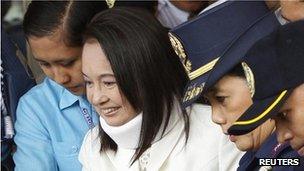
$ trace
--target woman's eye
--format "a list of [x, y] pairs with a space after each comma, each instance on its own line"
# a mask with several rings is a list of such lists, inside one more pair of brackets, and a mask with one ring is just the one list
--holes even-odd
[[70, 61], [66, 63], [62, 63], [61, 65], [65, 67], [69, 67], [73, 65], [75, 61], [73, 60], [74, 61]]
[[116, 82], [112, 81], [110, 82], [104, 82], [105, 87], [110, 88], [114, 87], [116, 84]]
[[278, 118], [282, 119], [286, 119], [287, 115], [287, 113], [285, 112], [280, 112], [277, 114]]
[[86, 87], [87, 86], [88, 87], [92, 85], [92, 82], [91, 81], [87, 81], [85, 80], [84, 82]]
[[227, 96], [216, 96], [216, 100], [221, 103], [223, 103], [225, 101], [226, 97]]
[[51, 66], [49, 63], [45, 62], [39, 62], [39, 65], [43, 66], [41, 67], [46, 67], [47, 68]]

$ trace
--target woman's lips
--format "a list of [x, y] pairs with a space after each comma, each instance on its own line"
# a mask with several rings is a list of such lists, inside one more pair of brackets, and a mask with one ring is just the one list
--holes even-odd
[[114, 115], [118, 112], [119, 108], [120, 107], [108, 107], [110, 108], [105, 108], [100, 110], [102, 114], [103, 115], [109, 117]]

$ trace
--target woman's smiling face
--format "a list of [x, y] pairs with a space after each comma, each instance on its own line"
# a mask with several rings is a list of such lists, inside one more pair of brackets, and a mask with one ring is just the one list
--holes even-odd
[[136, 116], [137, 114], [135, 110], [121, 92], [116, 81], [112, 68], [100, 45], [96, 39], [89, 39], [84, 45], [83, 49], [82, 58], [82, 70], [84, 78], [86, 85], [86, 90], [88, 99], [93, 105], [95, 109], [98, 113], [109, 125], [114, 126], [120, 126], [126, 123]]

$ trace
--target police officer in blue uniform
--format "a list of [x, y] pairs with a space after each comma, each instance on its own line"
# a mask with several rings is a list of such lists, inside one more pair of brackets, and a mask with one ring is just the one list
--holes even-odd
[[6, 171], [6, 170], [10, 171], [14, 169], [14, 163], [12, 159], [12, 155], [15, 148], [15, 144], [13, 143], [14, 129], [13, 125], [16, 119], [16, 110], [18, 102], [20, 97], [24, 94], [32, 87], [36, 84], [28, 65], [24, 63], [26, 59], [17, 45], [12, 41], [7, 33], [2, 28], [1, 33], [1, 72], [1, 170]]
[[[252, 74], [251, 83], [249, 82], [251, 88], [254, 93], [253, 97], [253, 103], [242, 115], [228, 130], [228, 134], [241, 135], [250, 132], [270, 118], [274, 118], [278, 120], [290, 119], [285, 115], [291, 115], [298, 111], [295, 106], [290, 106], [287, 112], [283, 113], [282, 107], [286, 103], [290, 102], [288, 98], [292, 96], [293, 90], [300, 86], [304, 83], [304, 42], [304, 20], [292, 23], [291, 23], [281, 27], [268, 36], [257, 42], [248, 52], [242, 60], [242, 62], [246, 62], [248, 68]], [[240, 170], [251, 170], [256, 167], [258, 158], [266, 158], [299, 159], [295, 164], [285, 164], [290, 166], [273, 167], [274, 170], [293, 170], [304, 170], [304, 157], [299, 155], [297, 152], [292, 149], [288, 142], [284, 142], [277, 144], [276, 135], [271, 135], [266, 142], [256, 153], [246, 153], [241, 160], [240, 165]], [[285, 165], [277, 160], [275, 165]], [[279, 122], [276, 122], [276, 126], [280, 127]]]
[[[238, 34], [231, 41], [227, 41], [227, 37], [223, 37], [224, 32], [234, 31], [233, 29], [241, 28], [242, 22], [231, 26], [229, 22], [223, 23], [227, 21], [227, 17], [220, 16], [217, 8], [221, 8], [221, 5], [204, 13], [195, 20], [186, 23], [172, 30], [169, 35], [171, 40], [172, 45], [176, 52], [179, 56], [191, 80], [186, 87], [182, 104], [185, 108], [200, 98], [210, 90], [219, 80], [233, 69], [237, 65], [241, 62], [247, 52], [253, 44], [263, 37], [269, 34], [279, 26], [277, 19], [271, 11], [262, 15], [243, 30], [238, 30]], [[240, 162], [239, 170], [271, 169], [278, 170], [294, 170], [303, 169], [298, 166], [259, 167], [258, 158], [292, 158], [300, 156], [287, 144], [279, 144], [276, 139], [276, 134], [270, 131], [270, 135], [265, 138], [258, 147], [258, 149], [250, 150], [244, 155]], [[229, 12], [230, 15], [236, 11], [241, 11], [239, 15], [251, 14], [252, 15], [257, 14], [246, 7], [246, 4]], [[241, 67], [242, 73], [248, 82], [250, 75], [244, 67]], [[224, 25], [219, 25], [220, 30], [217, 33], [214, 23], [220, 23]], [[203, 28], [212, 28], [205, 32]], [[227, 129], [223, 129], [224, 133], [227, 133]], [[247, 87], [251, 88], [249, 82]], [[257, 7], [253, 5], [250, 7], [254, 8]], [[223, 3], [223, 6], [228, 4]], [[217, 17], [212, 18], [213, 15]], [[233, 140], [232, 136], [229, 137]], [[240, 9], [246, 9], [242, 11]]]

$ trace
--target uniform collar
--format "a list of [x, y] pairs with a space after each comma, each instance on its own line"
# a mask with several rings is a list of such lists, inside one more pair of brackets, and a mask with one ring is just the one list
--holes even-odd
[[59, 107], [61, 111], [62, 110], [72, 105], [77, 101], [79, 100], [80, 96], [77, 96], [73, 94], [69, 91], [67, 89], [63, 88], [62, 93], [60, 99]]
[[219, 0], [211, 4], [204, 9], [199, 13], [199, 15], [205, 12], [206, 11], [207, 11], [217, 6], [218, 6], [223, 3], [227, 1], [228, 0]]
[[86, 107], [90, 106], [88, 101], [87, 101], [85, 96], [77, 96], [73, 94], [68, 90], [59, 84], [48, 77], [46, 77], [43, 82], [47, 85], [48, 85], [51, 90], [56, 94], [56, 100], [54, 101], [59, 101], [59, 109], [62, 110], [72, 105], [76, 102], [79, 101], [80, 106], [82, 107]]
[[271, 158], [272, 156], [272, 152], [273, 150], [278, 144], [276, 136], [276, 133], [272, 133], [266, 140], [259, 149], [256, 153], [255, 156], [257, 158]]
[[273, 149], [277, 146], [276, 134], [274, 133], [272, 133], [265, 141], [260, 148], [256, 152], [252, 151], [247, 151], [244, 156], [243, 156], [239, 162], [239, 168], [237, 169], [238, 171], [247, 170], [253, 170], [257, 168], [258, 166], [257, 159], [260, 158], [272, 158], [272, 153]]

